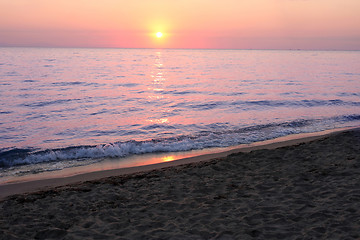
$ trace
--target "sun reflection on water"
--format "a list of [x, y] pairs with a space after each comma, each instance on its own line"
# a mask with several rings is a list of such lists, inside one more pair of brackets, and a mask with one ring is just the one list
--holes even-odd
[[169, 122], [168, 118], [164, 118], [160, 119], [149, 119], [146, 121], [158, 124], [162, 124], [167, 123]]
[[168, 162], [176, 160], [175, 159], [175, 157], [173, 156], [166, 156], [162, 158], [161, 159], [162, 162]]
[[[166, 78], [166, 72], [164, 71], [163, 62], [161, 54], [163, 54], [159, 51], [155, 53], [155, 54], [152, 72], [150, 73], [151, 82], [150, 87], [147, 89], [150, 90], [152, 94], [148, 95], [148, 99], [150, 99], [153, 101], [160, 101], [165, 98], [164, 93], [166, 92], [165, 83], [167, 79]], [[169, 123], [169, 119], [163, 116], [167, 114], [162, 108], [161, 104], [158, 104], [158, 107], [152, 111], [153, 115], [148, 117], [146, 121], [157, 124], [165, 124]]]

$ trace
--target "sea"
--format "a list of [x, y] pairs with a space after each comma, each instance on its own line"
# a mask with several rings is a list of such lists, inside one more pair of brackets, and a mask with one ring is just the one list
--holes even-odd
[[360, 126], [360, 51], [251, 50], [126, 49], [86, 48], [0, 48], [0, 184], [10, 177], [37, 174], [44, 172], [55, 172], [63, 169], [94, 164], [110, 159], [114, 162], [130, 161], [133, 156], [162, 153], [188, 152], [241, 145], [302, 133], [309, 133], [346, 127]]

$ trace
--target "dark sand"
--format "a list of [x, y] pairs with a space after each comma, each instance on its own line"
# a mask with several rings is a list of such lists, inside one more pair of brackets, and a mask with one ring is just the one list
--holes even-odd
[[269, 150], [258, 150], [247, 153], [240, 153], [207, 161], [143, 172], [100, 179], [71, 185], [56, 187], [35, 193], [11, 196], [0, 202], [0, 239], [197, 239], [360, 239], [360, 130], [351, 130], [311, 142]]

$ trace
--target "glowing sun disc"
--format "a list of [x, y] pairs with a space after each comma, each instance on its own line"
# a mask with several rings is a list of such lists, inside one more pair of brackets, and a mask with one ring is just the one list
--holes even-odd
[[164, 35], [160, 32], [157, 32], [156, 35], [157, 38], [160, 38]]

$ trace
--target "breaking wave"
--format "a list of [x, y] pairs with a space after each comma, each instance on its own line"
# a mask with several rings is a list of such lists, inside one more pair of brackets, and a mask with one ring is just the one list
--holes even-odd
[[335, 122], [337, 126], [344, 124], [360, 121], [360, 115], [345, 115], [324, 119], [302, 119], [285, 122], [251, 126], [242, 128], [217, 131], [206, 131], [200, 132], [194, 135], [185, 135], [176, 137], [138, 141], [119, 142], [92, 146], [78, 146], [55, 149], [40, 150], [32, 149], [3, 149], [0, 153], [0, 167], [5, 168], [13, 166], [49, 162], [54, 162], [74, 160], [89, 159], [112, 158], [125, 157], [136, 154], [142, 154], [160, 152], [171, 152], [186, 151], [216, 147], [225, 147], [267, 140], [276, 138], [292, 134], [312, 132], [320, 131], [333, 128]]

